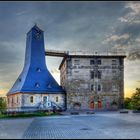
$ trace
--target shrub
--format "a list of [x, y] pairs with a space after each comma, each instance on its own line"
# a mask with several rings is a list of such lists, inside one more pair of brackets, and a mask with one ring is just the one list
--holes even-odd
[[6, 111], [7, 105], [6, 101], [4, 97], [0, 97], [0, 113], [2, 113]]

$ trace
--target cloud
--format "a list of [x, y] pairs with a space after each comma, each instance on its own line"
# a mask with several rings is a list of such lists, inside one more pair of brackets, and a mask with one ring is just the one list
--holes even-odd
[[[139, 32], [140, 26], [140, 3], [138, 2], [127, 2], [129, 3], [125, 3], [124, 8], [120, 17], [118, 17], [118, 24], [115, 25], [113, 29], [111, 34], [107, 36], [105, 40], [104, 39], [103, 44], [107, 44], [112, 46], [112, 49], [123, 49], [128, 55], [127, 59], [133, 61], [131, 60], [136, 60], [136, 59], [140, 60], [140, 51], [138, 50], [140, 47], [139, 48], [140, 38], [140, 30]], [[136, 50], [137, 48], [137, 51], [133, 51]]]
[[50, 72], [54, 74], [55, 72], [55, 74], [59, 74], [60, 72], [58, 69], [54, 68], [55, 69], [51, 69]]
[[133, 60], [138, 60], [136, 59], [140, 60], [140, 50], [134, 50], [136, 51], [129, 52], [128, 57], [127, 55], [127, 59], [132, 61]]
[[139, 20], [140, 16], [139, 13], [140, 15], [140, 3], [138, 2], [129, 2], [125, 5], [124, 9], [125, 7], [125, 10], [128, 10], [127, 14], [126, 14], [122, 17], [118, 18], [118, 20], [120, 20], [122, 22], [126, 22], [131, 24], [136, 23], [140, 23], [140, 18]]
[[121, 35], [120, 36], [118, 35], [113, 35], [106, 39], [106, 42], [112, 42], [124, 40], [128, 39], [130, 37], [129, 34], [125, 34]]

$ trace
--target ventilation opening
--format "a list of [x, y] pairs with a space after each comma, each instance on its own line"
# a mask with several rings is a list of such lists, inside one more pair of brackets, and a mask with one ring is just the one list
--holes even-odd
[[51, 84], [48, 84], [47, 88], [48, 86], [48, 88], [52, 88]]
[[35, 83], [35, 87], [38, 87], [36, 88], [40, 87], [40, 84], [39, 83]]
[[41, 69], [39, 68], [36, 69], [37, 72], [41, 72]]

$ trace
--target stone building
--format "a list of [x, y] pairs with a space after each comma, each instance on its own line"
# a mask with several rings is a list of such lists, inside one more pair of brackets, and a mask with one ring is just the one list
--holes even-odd
[[[35, 25], [27, 34], [26, 44], [26, 48], [25, 61], [23, 69], [13, 86], [7, 94], [8, 108], [12, 110], [18, 109], [19, 110], [31, 110], [46, 109], [55, 107], [65, 109], [87, 109], [108, 110], [117, 109], [123, 107], [124, 93], [124, 61], [125, 55], [117, 54], [103, 54], [91, 53], [86, 54], [85, 52], [81, 54], [77, 54], [69, 52], [65, 52], [63, 53], [55, 51], [53, 52], [45, 52], [44, 43], [44, 32]], [[45, 60], [45, 55], [59, 56], [64, 57], [59, 67], [60, 73], [61, 87], [58, 84], [49, 71], [48, 71]]]
[[60, 78], [62, 87], [65, 89], [66, 93], [66, 99], [67, 109], [88, 109], [107, 110], [118, 109], [122, 107], [123, 107], [124, 93], [124, 61], [125, 55], [111, 54], [76, 54], [70, 53], [66, 55], [65, 55], [59, 67], [60, 73]]
[[8, 103], [8, 108], [12, 110], [18, 109], [19, 110], [36, 110], [41, 109], [52, 108], [53, 106], [58, 107], [64, 109], [65, 107], [65, 91], [58, 84], [49, 71], [48, 71], [45, 60], [44, 36], [44, 32], [35, 25], [27, 34], [26, 45], [26, 50], [24, 67], [21, 73], [17, 79], [13, 86], [10, 90], [7, 95]]

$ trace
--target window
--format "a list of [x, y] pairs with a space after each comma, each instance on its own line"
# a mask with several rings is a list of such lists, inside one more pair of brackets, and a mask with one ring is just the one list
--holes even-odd
[[101, 91], [101, 85], [98, 85], [98, 91]]
[[39, 68], [36, 69], [37, 72], [41, 72], [41, 69]]
[[101, 73], [102, 72], [98, 71], [98, 79], [101, 79]]
[[79, 73], [79, 71], [74, 71], [75, 73]]
[[33, 103], [33, 96], [31, 96], [30, 99], [30, 103]]
[[112, 65], [116, 65], [117, 63], [117, 61], [116, 60], [112, 60]]
[[8, 105], [9, 103], [9, 97], [8, 99]]
[[58, 102], [58, 95], [56, 98], [56, 102]]
[[91, 71], [90, 73], [91, 79], [94, 79], [94, 71]]
[[[51, 84], [48, 84], [48, 88], [52, 88]], [[63, 77], [62, 81], [64, 79]]]
[[91, 91], [94, 91], [94, 85], [92, 83], [91, 87]]
[[79, 65], [80, 61], [81, 60], [74, 60], [74, 64], [77, 65]]
[[115, 75], [116, 71], [117, 70], [112, 70], [112, 74], [113, 72]]
[[48, 100], [48, 96], [44, 96], [43, 98], [43, 102], [46, 103]]
[[101, 60], [99, 58], [97, 61], [98, 66], [99, 65], [101, 65]]
[[39, 83], [35, 83], [35, 87], [38, 87], [36, 88], [40, 87]]
[[21, 82], [21, 78], [19, 78], [19, 82]]
[[95, 61], [94, 60], [90, 60], [90, 65], [96, 64], [95, 63]]
[[123, 59], [120, 58], [119, 61], [120, 65], [123, 65]]
[[116, 84], [112, 85], [112, 91], [118, 91], [118, 86], [119, 85]]
[[52, 105], [51, 104], [49, 101], [47, 104], [48, 107]]
[[12, 105], [14, 103], [13, 96], [12, 98]]
[[17, 104], [18, 102], [18, 95], [17, 97]]

